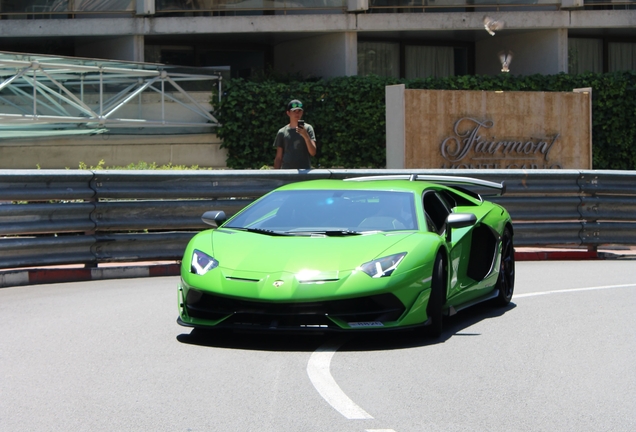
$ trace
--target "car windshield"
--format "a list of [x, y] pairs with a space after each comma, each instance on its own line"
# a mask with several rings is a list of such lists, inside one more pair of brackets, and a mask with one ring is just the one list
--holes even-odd
[[327, 235], [340, 235], [355, 234], [372, 231], [417, 230], [413, 193], [406, 192], [359, 190], [294, 190], [290, 191], [276, 191], [264, 197], [229, 221], [224, 227], [242, 229], [265, 233], [264, 229], [274, 233], [321, 233]]

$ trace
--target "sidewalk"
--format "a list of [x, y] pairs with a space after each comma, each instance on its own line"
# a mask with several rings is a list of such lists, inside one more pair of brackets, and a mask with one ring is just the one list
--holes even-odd
[[[83, 264], [50, 266], [0, 270], [0, 288], [51, 283], [62, 283], [84, 281], [118, 279], [166, 276], [178, 276], [180, 271], [180, 264], [176, 261], [151, 261], [147, 262], [111, 263], [104, 263], [94, 268], [86, 268]], [[550, 248], [531, 248], [525, 247], [515, 248], [515, 261], [578, 260], [619, 259], [636, 259], [636, 246], [621, 247], [601, 248], [597, 251], [589, 251], [585, 249]]]

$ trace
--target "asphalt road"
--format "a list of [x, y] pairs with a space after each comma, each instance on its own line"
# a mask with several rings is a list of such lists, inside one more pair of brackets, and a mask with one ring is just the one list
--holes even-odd
[[510, 307], [502, 310], [481, 306], [449, 318], [441, 341], [424, 340], [411, 333], [345, 338], [333, 336], [314, 337], [237, 335], [200, 335], [176, 324], [176, 277], [100, 281], [0, 289], [0, 431], [336, 431], [340, 432], [507, 431], [636, 431], [636, 261], [611, 261], [517, 262], [516, 294]]

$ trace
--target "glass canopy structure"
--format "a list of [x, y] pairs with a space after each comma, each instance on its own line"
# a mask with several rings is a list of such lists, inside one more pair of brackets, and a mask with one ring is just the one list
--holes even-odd
[[0, 52], [0, 138], [102, 133], [113, 130], [134, 130], [138, 133], [157, 133], [157, 128], [177, 128], [181, 130], [202, 131], [219, 125], [208, 103], [213, 93], [221, 94], [221, 77], [219, 69], [211, 70], [200, 68], [181, 68], [156, 64], [130, 63], [102, 60]]

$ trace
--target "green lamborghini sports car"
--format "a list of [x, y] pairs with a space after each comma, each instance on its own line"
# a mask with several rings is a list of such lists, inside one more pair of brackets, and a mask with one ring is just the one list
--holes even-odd
[[418, 175], [398, 175], [337, 180], [313, 180], [284, 185], [258, 199], [227, 220], [223, 211], [208, 211], [203, 216], [204, 221], [215, 228], [200, 232], [191, 239], [184, 253], [178, 290], [179, 324], [190, 327], [274, 331], [356, 331], [398, 329], [421, 326], [434, 336], [441, 335], [443, 318], [471, 305], [488, 300], [500, 305], [508, 305], [513, 294], [515, 271], [512, 222], [509, 213], [501, 206], [484, 200], [481, 195], [501, 195], [505, 189], [503, 184], [463, 177]]

